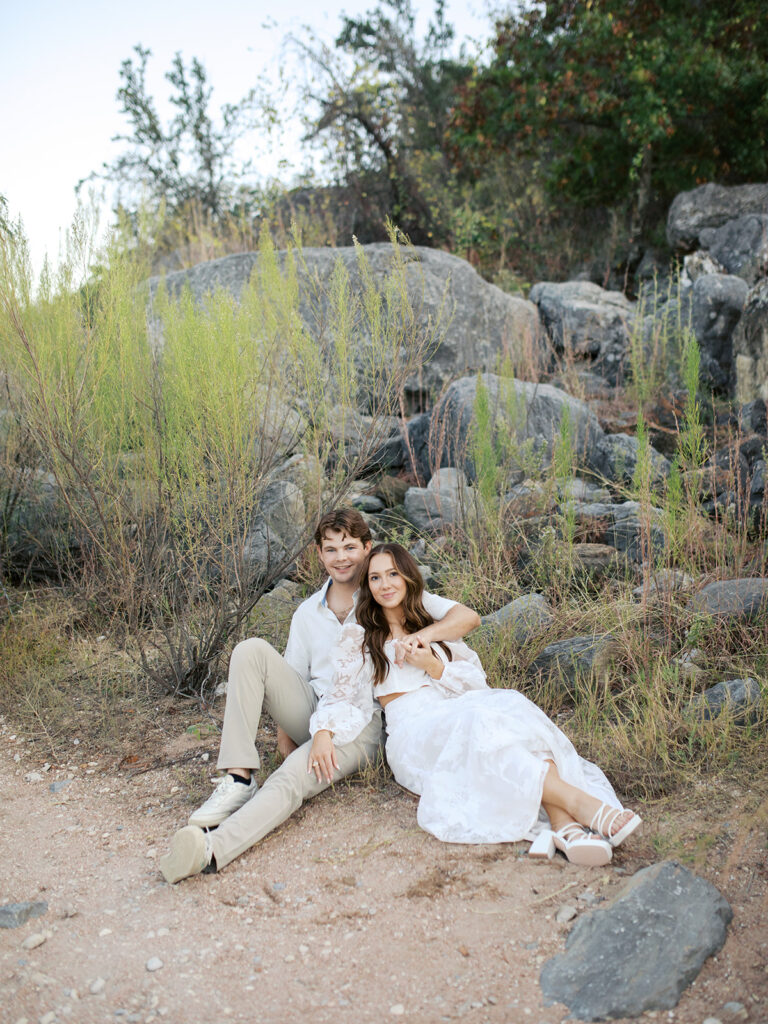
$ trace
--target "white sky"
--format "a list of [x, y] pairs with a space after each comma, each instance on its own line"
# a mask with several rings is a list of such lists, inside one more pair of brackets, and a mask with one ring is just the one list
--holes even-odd
[[[338, 32], [341, 12], [358, 15], [375, 6], [375, 0], [326, 0], [321, 5], [307, 0], [207, 0], [134, 0], [120, 5], [88, 0], [24, 0], [3, 5], [0, 81], [0, 192], [6, 196], [12, 218], [22, 215], [34, 265], [38, 270], [46, 252], [56, 261], [61, 237], [75, 210], [76, 183], [120, 153], [122, 145], [110, 139], [128, 126], [118, 111], [119, 68], [138, 42], [152, 51], [148, 72], [149, 92], [160, 102], [171, 88], [163, 77], [178, 50], [188, 65], [194, 55], [200, 59], [214, 88], [211, 111], [241, 99], [262, 72], [275, 81], [285, 55], [281, 45], [286, 34], [308, 25], [330, 43]], [[469, 37], [487, 40], [492, 27], [486, 0], [448, 0], [448, 20], [456, 26], [458, 42]], [[266, 177], [277, 173], [277, 154], [257, 159], [258, 170]], [[414, 0], [420, 21], [425, 25], [433, 8], [431, 0]], [[301, 154], [291, 142], [286, 155], [300, 168]]]

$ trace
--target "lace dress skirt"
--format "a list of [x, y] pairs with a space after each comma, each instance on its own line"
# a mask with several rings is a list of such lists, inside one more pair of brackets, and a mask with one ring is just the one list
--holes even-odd
[[428, 685], [402, 696], [386, 705], [387, 759], [398, 783], [421, 796], [417, 815], [418, 825], [444, 842], [491, 843], [533, 839], [549, 822], [540, 804], [548, 759], [554, 762], [562, 779], [616, 808], [622, 807], [602, 770], [580, 757], [570, 741], [535, 704], [516, 691], [504, 689], [473, 690], [451, 698]]

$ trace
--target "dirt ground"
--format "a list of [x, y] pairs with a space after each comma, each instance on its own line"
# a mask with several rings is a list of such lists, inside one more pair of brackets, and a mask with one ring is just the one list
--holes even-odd
[[661, 858], [675, 856], [720, 888], [733, 907], [734, 918], [724, 950], [709, 960], [674, 1010], [644, 1015], [691, 1024], [707, 1020], [768, 1022], [768, 808], [765, 783], [707, 785], [678, 800], [643, 807], [645, 831], [618, 851], [610, 868], [576, 868], [558, 856], [550, 863], [527, 862], [524, 843], [476, 847], [442, 844], [416, 827], [416, 799], [381, 778], [342, 784], [302, 808], [286, 825], [218, 874], [197, 876], [171, 888], [155, 866], [171, 834], [209, 791], [217, 738], [190, 736], [174, 722], [158, 724], [153, 760], [96, 761], [74, 746], [72, 761], [47, 765], [40, 747], [31, 745], [0, 720], [0, 864], [0, 903], [42, 900], [48, 912], [16, 929], [0, 929], [0, 1020], [14, 1024], [133, 1022], [180, 1024], [216, 1024], [220, 1022], [381, 1024], [386, 1021], [556, 1024], [569, 1016], [564, 1005], [545, 1005], [537, 981], [543, 962], [562, 950], [570, 926], [555, 921], [559, 909], [571, 903], [579, 915], [618, 892], [629, 874]]

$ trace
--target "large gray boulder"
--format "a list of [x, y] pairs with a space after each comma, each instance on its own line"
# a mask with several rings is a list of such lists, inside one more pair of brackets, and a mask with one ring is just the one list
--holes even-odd
[[[401, 250], [407, 262], [408, 292], [417, 317], [417, 331], [440, 319], [445, 328], [441, 344], [409, 385], [409, 397], [415, 409], [423, 407], [424, 392], [438, 392], [449, 380], [464, 373], [493, 369], [506, 354], [517, 360], [537, 354], [541, 334], [537, 308], [527, 300], [510, 295], [483, 280], [466, 260], [425, 246]], [[351, 288], [359, 293], [362, 287], [358, 251], [353, 247], [303, 249], [303, 264], [298, 269], [301, 314], [311, 333], [321, 332], [330, 310], [330, 284], [339, 261], [350, 275]], [[164, 276], [169, 293], [176, 296], [187, 285], [196, 301], [202, 302], [207, 294], [221, 287], [238, 298], [260, 260], [259, 253], [235, 254]], [[382, 284], [393, 267], [393, 247], [385, 242], [362, 246], [375, 284]], [[153, 295], [161, 278], [151, 278], [148, 284]], [[278, 263], [285, 265], [286, 251], [277, 252]], [[367, 339], [361, 334], [358, 342], [364, 346]]]
[[700, 246], [700, 235], [703, 230], [717, 228], [744, 215], [768, 213], [768, 184], [751, 184], [729, 187], [709, 183], [677, 195], [670, 206], [667, 222], [667, 239], [670, 247], [676, 250], [690, 251]]
[[698, 975], [706, 959], [723, 947], [734, 911], [716, 888], [675, 862], [663, 862], [638, 871], [611, 904], [579, 919], [566, 939], [566, 951], [544, 963], [540, 977], [541, 990], [549, 1002], [563, 1002], [580, 1021], [596, 1021], [608, 1018], [634, 1017], [651, 1010], [667, 1009], [676, 1005], [683, 991]]
[[729, 386], [732, 372], [733, 334], [747, 299], [748, 285], [741, 277], [721, 274], [704, 274], [695, 280], [692, 292], [692, 327], [701, 351], [703, 378], [710, 386], [722, 391]]
[[[483, 374], [481, 380], [486, 392], [491, 423], [492, 440], [501, 442], [508, 454], [512, 468], [530, 471], [537, 465], [547, 466], [551, 459], [554, 441], [566, 420], [575, 456], [582, 463], [586, 461], [588, 453], [603, 434], [595, 415], [585, 403], [550, 385], [499, 377], [494, 374]], [[466, 377], [452, 383], [432, 413], [427, 452], [415, 452], [418, 463], [428, 462], [430, 466], [463, 466], [471, 480], [476, 474], [471, 450], [475, 441], [475, 415], [477, 399], [478, 377]]]
[[700, 242], [725, 269], [730, 274], [739, 276], [751, 286], [768, 271], [768, 212], [748, 214], [728, 221], [719, 228], [706, 228], [700, 232]]
[[298, 552], [306, 519], [306, 512], [301, 488], [288, 480], [276, 480], [268, 485], [251, 524], [243, 548], [243, 563], [257, 578], [273, 570], [288, 557]]
[[610, 380], [618, 379], [629, 344], [630, 335], [635, 316], [635, 305], [620, 292], [608, 291], [589, 281], [570, 281], [563, 283], [540, 282], [531, 289], [530, 299], [538, 306], [544, 326], [556, 350], [570, 349], [576, 357], [587, 357], [593, 360], [604, 377]]
[[736, 399], [744, 404], [758, 398], [768, 401], [768, 279], [762, 279], [748, 293], [742, 315], [734, 334], [733, 345]]

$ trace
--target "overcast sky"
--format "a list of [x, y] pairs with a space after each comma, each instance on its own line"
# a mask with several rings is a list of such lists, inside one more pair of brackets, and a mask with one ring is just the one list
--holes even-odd
[[[3, 50], [0, 70], [0, 193], [7, 197], [12, 218], [22, 215], [36, 269], [47, 251], [54, 259], [58, 256], [61, 229], [68, 227], [75, 209], [75, 184], [118, 154], [121, 145], [109, 141], [126, 126], [117, 109], [118, 70], [138, 42], [152, 51], [148, 77], [149, 91], [159, 100], [170, 88], [163, 78], [176, 51], [181, 51], [187, 65], [194, 55], [204, 64], [213, 93], [212, 111], [245, 95], [261, 72], [276, 82], [281, 63], [285, 64], [284, 37], [308, 24], [330, 43], [339, 29], [341, 11], [356, 15], [375, 7], [373, 0], [281, 0], [277, 3], [260, 0], [135, 0], [118, 6], [92, 0], [29, 0], [5, 6], [3, 17]], [[485, 40], [491, 32], [486, 0], [448, 0], [448, 19], [456, 26], [458, 40], [469, 37]], [[299, 169], [302, 156], [288, 134], [287, 151], [261, 155], [256, 167], [265, 177], [277, 173], [279, 155], [285, 156]], [[426, 24], [432, 8], [431, 0], [414, 0], [422, 24]]]

